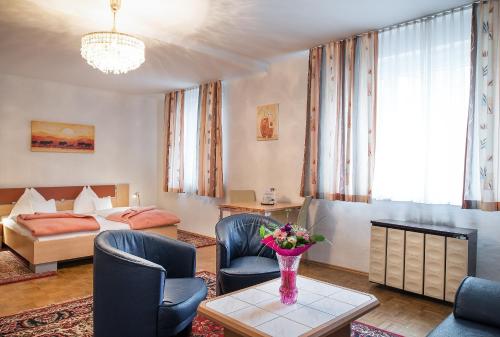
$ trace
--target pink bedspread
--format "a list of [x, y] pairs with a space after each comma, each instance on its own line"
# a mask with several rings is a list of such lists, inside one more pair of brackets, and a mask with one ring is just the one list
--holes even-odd
[[169, 212], [152, 207], [143, 207], [141, 208], [131, 208], [123, 212], [119, 212], [108, 215], [106, 218], [108, 220], [126, 223], [134, 230], [171, 225], [179, 223], [180, 219], [175, 215]]
[[93, 216], [69, 213], [36, 213], [34, 214], [21, 214], [17, 216], [17, 223], [25, 227], [31, 231], [32, 235], [36, 237], [59, 234], [86, 231], [95, 231], [100, 229], [100, 225]]

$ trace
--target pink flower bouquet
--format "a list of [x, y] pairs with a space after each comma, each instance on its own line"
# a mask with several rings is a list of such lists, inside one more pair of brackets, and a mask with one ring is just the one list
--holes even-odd
[[274, 250], [277, 254], [281, 277], [280, 296], [281, 303], [288, 305], [296, 303], [298, 295], [298, 291], [296, 282], [298, 266], [300, 261], [301, 255], [317, 242], [324, 241], [325, 238], [321, 235], [312, 235], [307, 230], [291, 224], [287, 224], [283, 226], [279, 226], [275, 224], [270, 224], [266, 226], [262, 225], [260, 228], [260, 235], [262, 238], [262, 243]]
[[313, 245], [318, 242], [324, 241], [324, 236], [320, 235], [312, 235], [307, 230], [289, 223], [283, 226], [279, 226], [275, 224], [263, 225], [260, 228], [260, 235], [262, 238], [262, 243], [275, 251], [282, 256], [297, 256], [302, 254], [306, 251]]

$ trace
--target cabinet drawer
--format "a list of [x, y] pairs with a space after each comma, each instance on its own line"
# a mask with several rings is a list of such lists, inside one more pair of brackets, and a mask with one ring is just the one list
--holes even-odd
[[404, 290], [420, 294], [423, 294], [423, 286], [424, 252], [424, 234], [422, 233], [412, 232], [406, 231], [405, 239], [406, 241], [405, 247]]
[[468, 241], [448, 237], [446, 240], [446, 264], [445, 301], [454, 302], [456, 290], [465, 276], [467, 275], [468, 267]]
[[387, 254], [386, 277], [386, 285], [397, 288], [403, 289], [404, 269], [404, 258], [405, 236], [405, 231], [391, 228], [387, 232]]
[[386, 234], [387, 230], [383, 227], [373, 226], [371, 228], [370, 258], [369, 281], [381, 284], [385, 284], [386, 251]]
[[438, 299], [444, 299], [445, 266], [445, 237], [436, 235], [426, 234], [425, 237], [425, 255], [424, 278], [424, 295]]

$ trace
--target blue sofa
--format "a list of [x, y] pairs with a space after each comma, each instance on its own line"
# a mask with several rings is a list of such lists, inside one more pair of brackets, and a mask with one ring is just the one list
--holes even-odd
[[130, 337], [189, 336], [192, 322], [195, 317], [199, 303], [206, 298], [207, 288], [202, 278], [195, 278], [196, 251], [194, 246], [169, 238], [137, 231], [120, 230], [116, 231], [106, 231], [96, 236], [94, 244], [94, 337]]
[[427, 335], [430, 337], [500, 337], [500, 283], [473, 277], [466, 277], [462, 282], [457, 291], [454, 306], [453, 313], [449, 316], [439, 325]]

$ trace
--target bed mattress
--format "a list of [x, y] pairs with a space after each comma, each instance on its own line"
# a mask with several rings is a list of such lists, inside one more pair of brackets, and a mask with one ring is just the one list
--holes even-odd
[[98, 210], [98, 214], [91, 214], [96, 220], [100, 224], [100, 229], [96, 231], [87, 231], [61, 234], [38, 237], [34, 237], [29, 230], [15, 221], [8, 217], [2, 218], [3, 226], [8, 228], [23, 236], [28, 237], [34, 241], [46, 241], [63, 239], [79, 237], [79, 236], [94, 235], [107, 230], [117, 230], [130, 229], [129, 225], [124, 223], [106, 220], [105, 216], [114, 212], [122, 211], [128, 208], [124, 208], [115, 208], [111, 210], [99, 211]]

